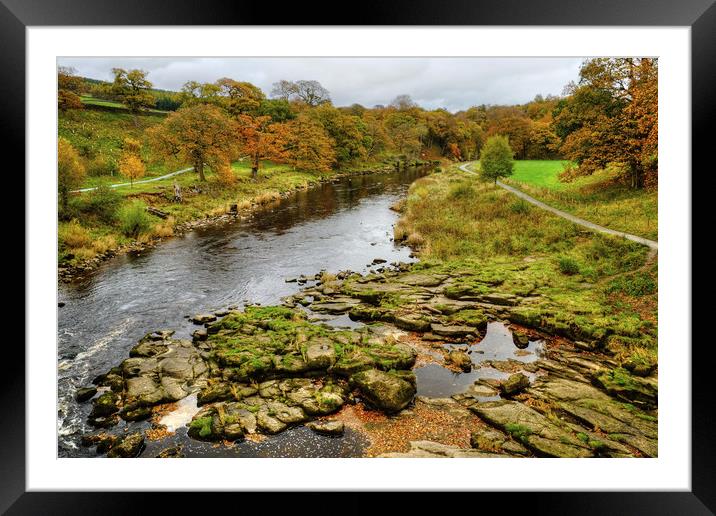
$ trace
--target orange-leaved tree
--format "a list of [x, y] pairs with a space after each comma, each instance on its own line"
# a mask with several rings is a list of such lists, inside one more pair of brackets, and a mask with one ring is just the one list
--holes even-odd
[[323, 171], [329, 171], [336, 160], [334, 146], [335, 144], [321, 124], [305, 113], [301, 114], [291, 121], [287, 122], [286, 143], [285, 149], [286, 153], [286, 161], [296, 168]]
[[580, 83], [574, 89], [570, 97], [560, 102], [555, 110], [555, 130], [562, 140], [561, 149], [565, 157], [577, 163], [582, 174], [589, 174], [612, 163], [620, 165], [631, 188], [642, 188], [647, 171], [656, 176], [657, 165], [658, 99], [657, 83], [658, 61], [652, 58], [598, 58], [586, 61], [580, 71]]
[[182, 108], [171, 114], [161, 123], [148, 130], [149, 139], [155, 152], [161, 157], [177, 160], [192, 164], [201, 181], [205, 181], [204, 166], [218, 167], [229, 160], [237, 145], [236, 137], [235, 122], [228, 118], [221, 109], [215, 106], [206, 104], [198, 104]]
[[144, 176], [146, 168], [145, 165], [140, 156], [141, 145], [138, 141], [131, 138], [125, 138], [123, 144], [123, 150], [119, 160], [119, 170], [122, 175], [130, 179], [130, 186], [133, 186], [133, 181]]
[[62, 66], [58, 68], [58, 107], [61, 111], [65, 111], [69, 109], [81, 109], [83, 105], [79, 96], [84, 88], [84, 83], [81, 77], [78, 77], [74, 68]]
[[237, 124], [239, 140], [242, 151], [248, 155], [251, 161], [252, 179], [257, 178], [261, 160], [285, 161], [288, 156], [286, 149], [288, 134], [288, 126], [283, 123], [272, 123], [272, 116], [262, 116], [238, 115]]

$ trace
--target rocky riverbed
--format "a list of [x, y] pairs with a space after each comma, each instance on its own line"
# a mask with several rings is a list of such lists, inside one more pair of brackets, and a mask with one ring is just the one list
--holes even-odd
[[154, 457], [182, 457], [181, 446], [168, 445], [178, 429], [176, 421], [167, 426], [168, 416], [182, 412], [178, 422], [191, 439], [229, 448], [244, 442], [260, 442], [302, 427], [329, 440], [359, 433], [366, 444], [355, 454], [369, 456], [454, 457], [657, 457], [657, 374], [653, 367], [640, 368], [616, 362], [608, 353], [608, 337], [617, 329], [583, 318], [566, 316], [539, 294], [537, 285], [473, 270], [449, 270], [424, 264], [386, 263], [372, 262], [372, 273], [362, 275], [348, 271], [303, 276], [301, 290], [285, 299], [282, 306], [247, 306], [194, 316], [197, 329], [191, 339], [176, 339], [170, 329], [147, 334], [132, 349], [128, 358], [76, 393], [78, 402], [93, 404], [88, 422], [98, 430], [85, 436], [82, 443], [109, 457], [146, 456], [150, 447]]

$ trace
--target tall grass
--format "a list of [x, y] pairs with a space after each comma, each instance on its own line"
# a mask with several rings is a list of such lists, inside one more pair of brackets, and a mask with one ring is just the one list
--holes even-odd
[[152, 226], [152, 217], [147, 213], [145, 204], [141, 201], [136, 201], [123, 206], [118, 212], [118, 223], [123, 234], [128, 237], [137, 238], [140, 234], [148, 232]]

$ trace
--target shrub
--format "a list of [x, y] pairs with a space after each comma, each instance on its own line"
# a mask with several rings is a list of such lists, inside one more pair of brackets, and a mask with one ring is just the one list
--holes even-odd
[[86, 229], [81, 226], [77, 220], [73, 220], [68, 224], [60, 228], [59, 235], [61, 242], [67, 247], [71, 249], [78, 249], [89, 245], [91, 241], [89, 233]]
[[467, 199], [475, 197], [476, 191], [470, 183], [462, 182], [451, 187], [449, 193], [449, 197], [453, 199]]
[[86, 171], [88, 176], [94, 176], [113, 175], [117, 170], [117, 163], [106, 156], [100, 154], [93, 158], [86, 160]]
[[115, 190], [106, 185], [102, 185], [90, 193], [84, 206], [83, 211], [91, 213], [97, 216], [103, 221], [108, 223], [113, 221], [116, 217], [117, 211], [122, 201], [122, 195]]
[[118, 219], [122, 233], [128, 237], [137, 238], [140, 234], [148, 231], [152, 225], [152, 221], [150, 216], [146, 211], [146, 205], [140, 201], [133, 202], [135, 203], [124, 205], [118, 212]]
[[522, 200], [517, 200], [510, 204], [509, 208], [513, 213], [520, 214], [524, 214], [529, 211], [529, 207], [528, 203], [527, 203]]
[[562, 256], [558, 258], [558, 266], [561, 273], [568, 275], [572, 275], [580, 273], [580, 267], [578, 262], [574, 259], [570, 257], [566, 256]]

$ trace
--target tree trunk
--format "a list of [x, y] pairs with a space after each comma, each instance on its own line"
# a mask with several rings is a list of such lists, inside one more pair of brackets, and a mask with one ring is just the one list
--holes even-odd
[[201, 181], [206, 181], [206, 179], [204, 173], [204, 166], [203, 161], [199, 160], [194, 164], [194, 168], [195, 170], [198, 174]]
[[259, 164], [258, 154], [253, 159], [251, 172], [252, 174], [252, 180], [256, 181], [258, 176]]

